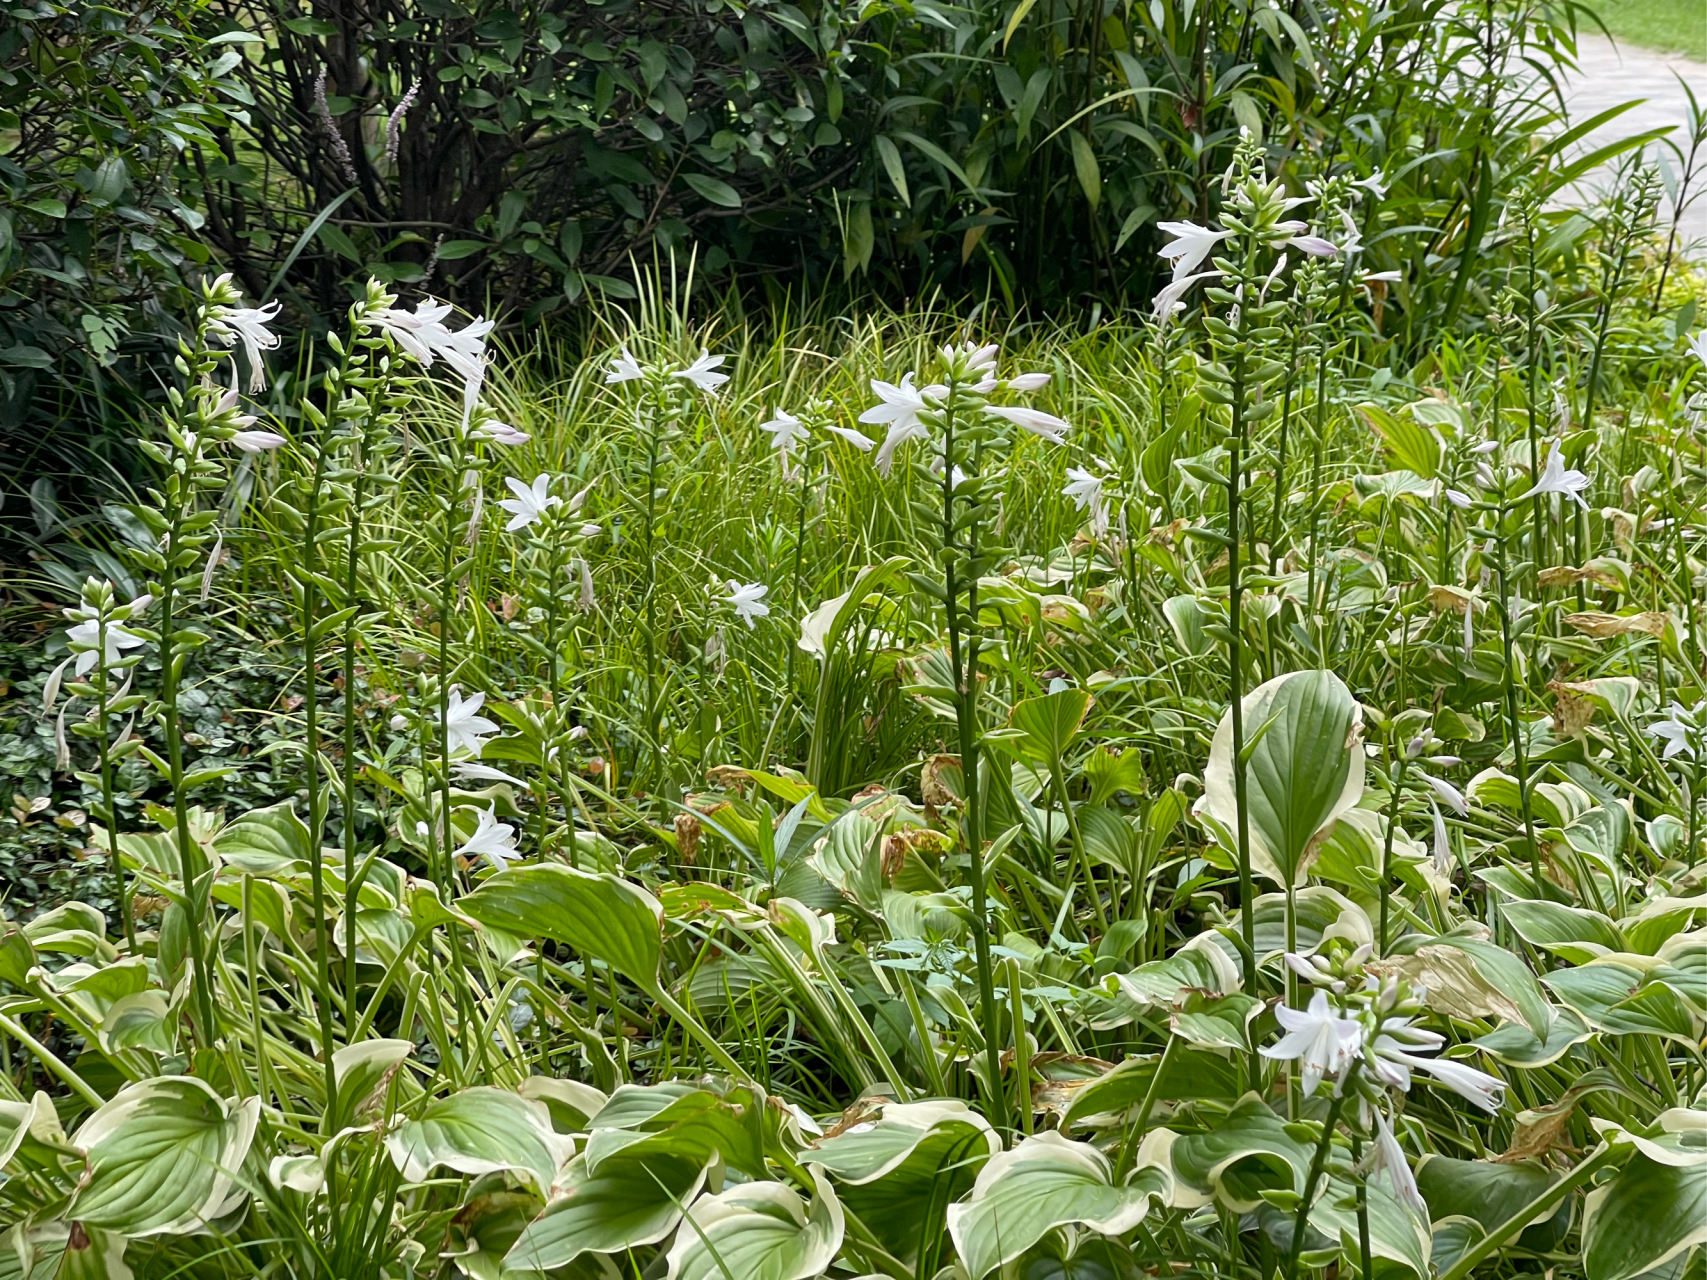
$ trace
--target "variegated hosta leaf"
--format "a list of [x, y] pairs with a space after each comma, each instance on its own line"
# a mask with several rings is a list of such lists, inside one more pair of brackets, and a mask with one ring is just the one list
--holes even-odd
[[364, 1114], [383, 1106], [387, 1087], [400, 1064], [414, 1051], [412, 1042], [398, 1039], [374, 1039], [347, 1046], [334, 1052], [333, 1061], [338, 1095], [336, 1112], [326, 1127], [327, 1131], [335, 1133], [354, 1123]]
[[260, 1107], [257, 1097], [230, 1106], [198, 1077], [160, 1077], [129, 1086], [88, 1118], [72, 1140], [86, 1151], [87, 1171], [68, 1214], [85, 1225], [130, 1236], [184, 1233], [199, 1230], [238, 1207], [247, 1193], [234, 1182], [253, 1139]]
[[4, 1170], [13, 1157], [28, 1146], [30, 1155], [44, 1154], [43, 1143], [63, 1144], [65, 1140], [51, 1097], [38, 1089], [28, 1103], [0, 1100], [0, 1170]]
[[1171, 1146], [1173, 1172], [1181, 1181], [1201, 1193], [1213, 1195], [1236, 1213], [1254, 1212], [1263, 1201], [1263, 1192], [1282, 1191], [1302, 1195], [1312, 1151], [1293, 1136], [1285, 1122], [1255, 1094], [1248, 1094], [1208, 1132], [1184, 1134]]
[[444, 1166], [469, 1175], [508, 1171], [531, 1183], [542, 1196], [548, 1192], [558, 1171], [574, 1152], [573, 1140], [554, 1132], [545, 1105], [493, 1087], [478, 1086], [430, 1103], [416, 1118], [403, 1121], [386, 1136], [385, 1145], [407, 1182], [423, 1182], [434, 1168]]
[[1701, 1018], [1658, 970], [1661, 963], [1629, 954], [1614, 954], [1573, 968], [1554, 971], [1541, 980], [1562, 1002], [1575, 1011], [1594, 1029], [1612, 1035], [1649, 1034], [1692, 1043], [1700, 1036]]
[[[1560, 1176], [1533, 1161], [1506, 1163], [1483, 1160], [1465, 1160], [1428, 1153], [1419, 1158], [1415, 1171], [1416, 1182], [1434, 1221], [1460, 1217], [1478, 1223], [1484, 1231], [1495, 1229], [1544, 1192]], [[1554, 1246], [1569, 1226], [1571, 1207], [1568, 1200], [1561, 1205], [1551, 1206], [1526, 1225], [1515, 1242], [1526, 1248], [1544, 1250]]]
[[1585, 1202], [1582, 1232], [1583, 1268], [1589, 1280], [1626, 1280], [1659, 1269], [1696, 1245], [1707, 1244], [1707, 1113], [1675, 1108], [1660, 1115], [1654, 1129], [1646, 1136], [1626, 1132], [1615, 1137], [1631, 1141], [1638, 1148], [1612, 1180], [1590, 1192]]
[[[1248, 839], [1253, 869], [1278, 884], [1302, 884], [1319, 839], [1329, 832], [1337, 818], [1356, 804], [1364, 788], [1364, 757], [1361, 745], [1361, 708], [1340, 678], [1329, 671], [1298, 671], [1274, 678], [1245, 695], [1241, 706], [1249, 760], [1246, 766]], [[1237, 830], [1231, 711], [1226, 713], [1215, 732], [1204, 776], [1203, 814], [1228, 834]]]
[[844, 1213], [833, 1189], [823, 1173], [813, 1170], [814, 1192], [809, 1203], [790, 1188], [775, 1182], [742, 1183], [719, 1194], [701, 1198], [689, 1208], [668, 1255], [667, 1280], [725, 1280], [731, 1276], [749, 1280], [807, 1280], [822, 1273], [835, 1258], [843, 1239]]
[[584, 1254], [616, 1254], [664, 1239], [678, 1225], [683, 1207], [698, 1195], [706, 1177], [707, 1162], [684, 1156], [656, 1154], [644, 1159], [617, 1157], [602, 1162], [596, 1174], [589, 1171], [584, 1155], [574, 1158], [560, 1177], [543, 1212], [523, 1230], [505, 1258], [506, 1267], [545, 1272], [567, 1265]]
[[983, 1118], [958, 1099], [886, 1105], [879, 1119], [862, 1122], [800, 1154], [800, 1163], [819, 1166], [837, 1179], [843, 1201], [895, 1256], [911, 1260], [921, 1252], [928, 1232], [940, 1233], [946, 1209], [972, 1186], [979, 1166], [1001, 1149], [1000, 1139]]
[[[1370, 1181], [1365, 1187], [1365, 1206], [1372, 1256], [1399, 1264], [1424, 1280], [1430, 1275], [1431, 1236], [1427, 1225], [1381, 1186]], [[1347, 1258], [1359, 1257], [1361, 1228], [1357, 1210], [1358, 1188], [1350, 1181], [1337, 1177], [1329, 1179], [1310, 1210], [1310, 1227], [1338, 1240]]]
[[517, 937], [553, 939], [592, 954], [649, 990], [656, 990], [662, 942], [663, 910], [649, 892], [614, 875], [583, 872], [557, 862], [503, 870], [457, 901], [457, 908], [482, 924]]
[[1052, 1131], [1023, 1139], [1019, 1145], [992, 1158], [979, 1173], [970, 1199], [948, 1210], [948, 1227], [967, 1274], [976, 1280], [1021, 1255], [1052, 1229], [1073, 1223], [1103, 1234], [1119, 1235], [1140, 1223], [1154, 1199], [1167, 1199], [1170, 1179], [1162, 1169], [1142, 1168], [1124, 1183], [1116, 1180], [1108, 1157], [1090, 1144], [1071, 1141]]

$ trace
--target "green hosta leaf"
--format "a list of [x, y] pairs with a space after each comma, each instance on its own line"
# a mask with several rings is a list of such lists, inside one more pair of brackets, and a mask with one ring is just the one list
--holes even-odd
[[8, 1163], [21, 1151], [27, 1150], [31, 1157], [46, 1156], [48, 1145], [64, 1145], [65, 1141], [52, 1100], [46, 1093], [38, 1090], [28, 1103], [0, 1100], [0, 1170], [4, 1170]]
[[748, 1182], [693, 1203], [668, 1255], [668, 1280], [806, 1280], [823, 1272], [835, 1258], [843, 1240], [844, 1214], [835, 1192], [821, 1172], [813, 1172], [814, 1193], [808, 1205], [791, 1189], [777, 1182]]
[[1118, 792], [1123, 791], [1135, 797], [1141, 797], [1145, 794], [1147, 781], [1140, 751], [1137, 747], [1117, 748], [1106, 746], [1092, 751], [1085, 761], [1084, 769], [1091, 786], [1090, 803], [1093, 808], [1102, 806]]
[[1024, 736], [1012, 740], [1012, 745], [1027, 758], [1052, 766], [1062, 758], [1081, 727], [1093, 701], [1090, 691], [1082, 689], [1066, 689], [1057, 693], [1021, 700], [1013, 706], [1009, 721], [1011, 727], [1021, 732]]
[[[724, 1098], [701, 1088], [670, 1099], [661, 1095], [635, 1099], [644, 1087], [622, 1086], [591, 1121], [585, 1152], [589, 1172], [601, 1172], [605, 1161], [619, 1155], [628, 1160], [649, 1159], [653, 1154], [681, 1157], [703, 1164], [716, 1157], [755, 1178], [767, 1174], [765, 1144], [777, 1131], [781, 1114], [741, 1089]], [[666, 1104], [649, 1115], [644, 1112], [657, 1100]], [[670, 1086], [653, 1086], [660, 1091]]]
[[1548, 901], [1524, 900], [1504, 903], [1500, 909], [1505, 918], [1525, 941], [1559, 955], [1575, 965], [1601, 955], [1629, 949], [1624, 936], [1611, 920], [1599, 912]]
[[[1465, 1160], [1432, 1154], [1424, 1154], [1415, 1167], [1416, 1182], [1434, 1220], [1457, 1217], [1468, 1218], [1488, 1231], [1504, 1223], [1557, 1180], [1557, 1174], [1532, 1162], [1505, 1163]], [[1517, 1240], [1525, 1248], [1550, 1249], [1569, 1226], [1571, 1207], [1569, 1201], [1545, 1210], [1529, 1223]]]
[[1073, 1223], [1105, 1235], [1118, 1235], [1138, 1225], [1156, 1198], [1166, 1199], [1171, 1185], [1167, 1173], [1155, 1167], [1138, 1170], [1128, 1182], [1116, 1182], [1108, 1157], [1090, 1144], [1070, 1141], [1054, 1131], [1021, 1140], [1017, 1147], [992, 1157], [979, 1173], [969, 1200], [948, 1210], [948, 1228], [967, 1274], [977, 1280], [1028, 1250], [1050, 1230]]
[[[1427, 1225], [1377, 1183], [1369, 1183], [1366, 1188], [1367, 1217], [1372, 1256], [1398, 1263], [1419, 1277], [1428, 1278], [1431, 1240]], [[1338, 1241], [1348, 1258], [1358, 1258], [1360, 1246], [1360, 1225], [1357, 1212], [1357, 1187], [1348, 1180], [1332, 1177], [1309, 1212], [1310, 1226]]]
[[[1286, 674], [1259, 686], [1243, 699], [1243, 720], [1249, 757], [1246, 769], [1249, 840], [1253, 867], [1274, 882], [1301, 884], [1318, 845], [1341, 814], [1355, 805], [1363, 791], [1364, 758], [1361, 746], [1361, 708], [1342, 681], [1330, 671], [1303, 671]], [[1205, 814], [1229, 833], [1237, 829], [1231, 714], [1229, 710], [1216, 729], [1205, 774]]]
[[73, 1222], [58, 1267], [53, 1274], [54, 1280], [131, 1280], [133, 1273], [123, 1260], [129, 1240], [123, 1235], [89, 1227], [80, 1222]]
[[441, 1166], [472, 1175], [509, 1171], [532, 1183], [542, 1196], [548, 1192], [558, 1171], [573, 1152], [573, 1141], [554, 1133], [545, 1105], [493, 1087], [478, 1086], [430, 1103], [417, 1118], [406, 1121], [387, 1135], [384, 1144], [407, 1182], [423, 1182], [433, 1169]]
[[1533, 1069], [1557, 1061], [1573, 1046], [1588, 1039], [1593, 1033], [1579, 1015], [1569, 1008], [1556, 1009], [1553, 1022], [1545, 1038], [1538, 1038], [1520, 1021], [1507, 1022], [1494, 1031], [1471, 1041], [1475, 1046], [1507, 1065]]
[[698, 1196], [706, 1175], [706, 1164], [687, 1158], [656, 1155], [646, 1160], [618, 1159], [606, 1161], [596, 1175], [589, 1171], [584, 1157], [577, 1156], [567, 1166], [542, 1213], [525, 1228], [506, 1255], [506, 1266], [522, 1270], [547, 1271], [567, 1265], [585, 1253], [612, 1254], [660, 1241], [678, 1226], [683, 1206]]
[[1649, 974], [1627, 962], [1636, 957], [1620, 956], [1592, 961], [1576, 968], [1555, 971], [1542, 979], [1546, 986], [1596, 1030], [1615, 1035], [1650, 1034], [1692, 1043], [1699, 1034], [1699, 1020], [1680, 995], [1664, 982], [1651, 980]]
[[1183, 1001], [1171, 1013], [1171, 1030], [1181, 1039], [1199, 1048], [1250, 1052], [1247, 1023], [1264, 1005], [1259, 998], [1240, 993], [1216, 996], [1194, 991], [1186, 993]]
[[129, 1086], [87, 1119], [73, 1139], [86, 1152], [87, 1170], [70, 1209], [71, 1216], [91, 1227], [127, 1235], [180, 1234], [197, 1230], [239, 1205], [246, 1194], [234, 1181], [252, 1142], [259, 1113], [259, 1098], [228, 1106], [202, 1079], [186, 1076], [155, 1078]]
[[103, 1018], [99, 1033], [102, 1051], [110, 1055], [117, 1051], [132, 1048], [146, 1049], [162, 1055], [174, 1053], [176, 1045], [176, 1026], [166, 995], [156, 989], [128, 995], [114, 1002]]
[[891, 557], [880, 564], [863, 566], [848, 591], [840, 596], [824, 601], [802, 620], [798, 647], [823, 661], [836, 652], [842, 637], [863, 606], [879, 602], [884, 598], [880, 592], [898, 577], [909, 562], [906, 557]]
[[1254, 1094], [1247, 1094], [1217, 1126], [1207, 1132], [1182, 1135], [1172, 1146], [1173, 1171], [1187, 1186], [1214, 1195], [1236, 1213], [1253, 1212], [1263, 1201], [1262, 1192], [1280, 1190], [1302, 1194], [1312, 1152], [1288, 1133], [1286, 1123]]
[[857, 1124], [843, 1133], [826, 1139], [798, 1156], [802, 1164], [818, 1165], [836, 1178], [843, 1201], [896, 1257], [915, 1259], [928, 1241], [927, 1233], [940, 1232], [946, 1207], [966, 1194], [983, 1162], [1001, 1149], [1000, 1140], [984, 1119], [958, 1100], [885, 1105], [879, 1120]]
[[387, 1086], [403, 1061], [414, 1051], [412, 1042], [398, 1039], [374, 1039], [347, 1046], [334, 1052], [333, 1059], [339, 1104], [325, 1127], [325, 1132], [333, 1134], [358, 1121], [362, 1113], [383, 1106]]
[[1638, 1151], [1611, 1182], [1592, 1191], [1586, 1199], [1582, 1232], [1584, 1270], [1589, 1280], [1626, 1280], [1662, 1266], [1692, 1246], [1707, 1243], [1707, 1164], [1676, 1165], [1657, 1162]]
[[1546, 1038], [1552, 1023], [1552, 1010], [1533, 974], [1518, 957], [1486, 940], [1443, 935], [1417, 948], [1413, 954], [1377, 963], [1377, 972], [1395, 972], [1428, 992], [1428, 1005], [1437, 1012], [1465, 1020], [1490, 1018], [1522, 1022], [1536, 1037]]
[[[1337, 890], [1327, 885], [1311, 885], [1294, 892], [1294, 917], [1298, 950], [1306, 953], [1316, 950], [1329, 940], [1339, 938], [1354, 948], [1375, 941], [1374, 928], [1366, 911]], [[1286, 921], [1286, 894], [1264, 894], [1257, 898], [1254, 909], [1253, 931], [1257, 955], [1263, 963], [1281, 955], [1287, 950]]]
[[[1154, 1054], [1124, 1059], [1112, 1071], [1075, 1089], [1062, 1122], [1063, 1130], [1077, 1124], [1096, 1122], [1105, 1117], [1116, 1119], [1134, 1107], [1140, 1106], [1150, 1091], [1162, 1055]], [[1238, 1066], [1215, 1052], [1176, 1049], [1155, 1086], [1155, 1096], [1158, 1101], [1188, 1098], [1218, 1098], [1230, 1101], [1240, 1096], [1242, 1072]]]
[[662, 942], [662, 908], [649, 892], [608, 873], [587, 873], [555, 862], [507, 870], [495, 875], [457, 902], [458, 908], [480, 923], [519, 937], [542, 937], [567, 944], [598, 957], [646, 989], [656, 991]]
[[[1157, 1005], [1172, 1006], [1184, 990], [1195, 989], [1221, 993], [1237, 990], [1241, 984], [1237, 968], [1210, 934], [1201, 934], [1169, 957], [1140, 965], [1128, 973], [1114, 975], [1113, 981], [1121, 999], [1140, 1011]], [[1098, 1020], [1094, 1025], [1101, 1029], [1129, 1021], [1133, 1013], [1116, 1008], [1113, 1021]]]
[[1417, 477], [1430, 480], [1437, 473], [1442, 453], [1442, 443], [1430, 425], [1394, 413], [1375, 404], [1361, 404], [1356, 407], [1359, 414], [1382, 439], [1397, 462]]
[[295, 813], [293, 802], [285, 802], [245, 813], [220, 830], [212, 842], [215, 850], [232, 868], [258, 875], [275, 874], [290, 868], [295, 864], [305, 864], [315, 855], [309, 829]]

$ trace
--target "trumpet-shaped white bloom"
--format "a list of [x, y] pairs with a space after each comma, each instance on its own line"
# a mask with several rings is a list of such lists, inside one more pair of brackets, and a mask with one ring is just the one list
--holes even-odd
[[1280, 1060], [1300, 1060], [1303, 1065], [1303, 1093], [1307, 1096], [1313, 1093], [1325, 1076], [1332, 1076], [1338, 1084], [1359, 1055], [1364, 1039], [1364, 1026], [1357, 1018], [1345, 1016], [1332, 1006], [1325, 991], [1317, 990], [1305, 1011], [1295, 1010], [1283, 1005], [1275, 1007], [1275, 1015], [1286, 1033], [1276, 1045], [1260, 1049], [1263, 1056]]
[[240, 430], [231, 437], [229, 442], [243, 452], [253, 454], [278, 448], [287, 442], [285, 437], [277, 433], [263, 430]]
[[499, 731], [499, 724], [478, 714], [485, 700], [485, 694], [479, 691], [465, 701], [459, 690], [453, 688], [449, 693], [445, 722], [448, 752], [453, 755], [465, 750], [478, 757], [484, 745], [485, 738]]
[[1175, 275], [1174, 279], [1159, 292], [1154, 301], [1153, 313], [1160, 326], [1165, 327], [1175, 314], [1184, 308], [1183, 296], [1195, 283], [1216, 277], [1219, 273], [1212, 271], [1189, 275]]
[[1703, 330], [1693, 335], [1688, 341], [1688, 348], [1703, 364], [1707, 366], [1707, 330]]
[[700, 356], [694, 363], [686, 368], [676, 372], [673, 376], [687, 381], [706, 393], [714, 394], [721, 385], [729, 380], [729, 375], [717, 371], [718, 367], [724, 363], [726, 356], [711, 356], [707, 350], [702, 349]]
[[105, 629], [105, 643], [103, 647], [99, 620], [88, 618], [68, 628], [67, 639], [74, 644], [87, 647], [77, 655], [74, 668], [77, 677], [85, 676], [99, 661], [104, 669], [112, 669], [121, 659], [122, 651], [140, 646], [147, 641], [113, 621], [108, 622]]
[[549, 508], [564, 505], [561, 497], [549, 493], [550, 475], [543, 473], [536, 477], [530, 486], [513, 477], [507, 477], [505, 483], [515, 497], [499, 500], [498, 505], [512, 514], [505, 527], [507, 531], [514, 531], [538, 522]]
[[786, 467], [787, 459], [798, 443], [807, 439], [809, 433], [804, 423], [798, 418], [782, 409], [775, 409], [773, 418], [759, 425], [760, 429], [772, 435], [771, 444], [782, 456]]
[[1017, 375], [1006, 380], [1005, 384], [1008, 389], [1020, 392], [1027, 392], [1040, 389], [1050, 381], [1051, 374], [1040, 372], [1032, 372]]
[[1452, 866], [1452, 858], [1447, 829], [1438, 805], [1431, 801], [1433, 836], [1432, 850], [1433, 864], [1436, 873], [1444, 877], [1450, 874]]
[[1551, 448], [1541, 476], [1533, 487], [1520, 497], [1525, 498], [1549, 494], [1561, 494], [1569, 497], [1586, 509], [1587, 504], [1580, 494], [1591, 484], [1590, 477], [1582, 471], [1566, 468], [1561, 447], [1558, 441], [1553, 441]]
[[363, 317], [363, 326], [379, 329], [390, 337], [407, 354], [424, 367], [431, 367], [440, 346], [449, 338], [449, 331], [444, 322], [452, 312], [452, 305], [427, 298], [417, 303], [413, 312], [395, 307], [370, 309]]
[[524, 781], [494, 767], [474, 762], [463, 762], [454, 766], [453, 773], [457, 776], [467, 780], [496, 782], [502, 781], [525, 787]]
[[852, 444], [863, 452], [870, 452], [874, 447], [876, 443], [862, 433], [855, 429], [825, 422], [825, 429], [842, 438]]
[[1157, 223], [1159, 230], [1174, 238], [1159, 250], [1160, 256], [1172, 262], [1174, 281], [1179, 281], [1196, 270], [1220, 242], [1235, 234], [1229, 230], [1213, 231], [1189, 221]]
[[1418, 769], [1418, 775], [1431, 789], [1439, 799], [1445, 803], [1460, 817], [1467, 816], [1468, 812], [1467, 801], [1463, 793], [1450, 783]]
[[1413, 1049], [1433, 1053], [1445, 1044], [1442, 1036], [1412, 1026], [1407, 1018], [1390, 1018], [1383, 1021], [1364, 1056], [1374, 1074], [1387, 1085], [1409, 1091], [1412, 1070], [1422, 1071], [1489, 1113], [1498, 1111], [1506, 1085], [1497, 1077], [1456, 1061], [1419, 1056]]
[[1068, 482], [1062, 491], [1063, 495], [1073, 500], [1076, 509], [1088, 512], [1093, 527], [1099, 535], [1107, 532], [1107, 522], [1104, 501], [1104, 479], [1087, 469], [1069, 467], [1067, 471]]
[[510, 447], [526, 444], [532, 438], [529, 433], [522, 432], [511, 425], [499, 420], [489, 420], [475, 429], [474, 435], [492, 442]]
[[940, 399], [948, 389], [937, 384], [918, 389], [914, 384], [914, 373], [908, 372], [897, 385], [875, 379], [871, 380], [870, 386], [881, 402], [861, 414], [859, 421], [871, 424], [887, 424], [887, 435], [876, 455], [875, 462], [880, 473], [886, 477], [890, 474], [896, 450], [908, 441], [928, 437], [928, 429], [918, 415], [933, 406], [929, 401]]
[[241, 340], [250, 367], [249, 390], [253, 393], [265, 389], [266, 371], [261, 352], [278, 348], [281, 340], [266, 327], [278, 314], [280, 303], [272, 302], [258, 308], [250, 308], [216, 305], [209, 310], [209, 330], [224, 346], [232, 347]]
[[762, 600], [768, 593], [768, 587], [758, 583], [742, 584], [732, 579], [727, 584], [731, 593], [724, 601], [734, 608], [737, 615], [752, 630], [756, 618], [768, 616], [771, 610]]
[[1026, 407], [1012, 406], [985, 406], [984, 414], [1007, 420], [1030, 432], [1058, 445], [1064, 443], [1064, 433], [1070, 429], [1070, 424], [1060, 418], [1042, 411]]
[[1669, 760], [1683, 753], [1693, 758], [1697, 752], [1692, 739], [1697, 731], [1690, 721], [1689, 713], [1679, 703], [1673, 702], [1667, 708], [1669, 718], [1657, 721], [1648, 726], [1647, 733], [1661, 739], [1665, 744], [1661, 757]]
[[624, 345], [620, 350], [620, 355], [612, 361], [605, 380], [607, 385], [621, 383], [644, 378], [645, 370]]
[[1396, 1139], [1385, 1115], [1377, 1108], [1375, 1112], [1376, 1127], [1375, 1142], [1369, 1157], [1368, 1175], [1372, 1178], [1383, 1175], [1394, 1198], [1427, 1221], [1428, 1209], [1422, 1198], [1413, 1174], [1403, 1151]]
[[511, 825], [497, 821], [494, 805], [479, 813], [477, 829], [467, 842], [456, 851], [458, 855], [472, 859], [484, 856], [496, 870], [502, 871], [508, 863], [521, 857], [516, 845], [516, 830]]

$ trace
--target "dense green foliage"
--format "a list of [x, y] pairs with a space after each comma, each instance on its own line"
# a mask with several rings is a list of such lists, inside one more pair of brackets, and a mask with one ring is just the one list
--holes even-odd
[[[697, 315], [679, 279], [649, 279], [583, 354], [553, 343], [487, 369], [488, 326], [366, 286], [301, 377], [266, 368], [271, 310], [246, 308], [229, 276], [206, 283], [142, 450], [155, 466], [145, 499], [116, 508], [106, 564], [72, 543], [43, 579], [83, 581], [0, 747], [36, 771], [3, 830], [82, 844], [93, 894], [0, 925], [1, 1276], [909, 1277], [1219, 1275], [1237, 1280], [1699, 1277], [1707, 1178], [1704, 603], [1702, 275], [1669, 259], [1646, 175], [1594, 216], [1542, 211], [1548, 178], [1526, 186], [1501, 231], [1510, 267], [1476, 275], [1477, 330], [1400, 360], [1350, 230], [1329, 245], [1293, 223], [1277, 159], [1249, 134], [1216, 182], [1219, 226], [1180, 229], [1179, 315], [989, 333], [976, 317], [923, 311], [766, 323]], [[1299, 212], [1324, 231], [1385, 213], [1347, 165]]]

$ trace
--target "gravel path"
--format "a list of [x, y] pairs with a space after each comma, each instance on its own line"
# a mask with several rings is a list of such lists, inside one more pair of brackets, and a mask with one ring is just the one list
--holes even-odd
[[[1625, 44], [1615, 45], [1603, 36], [1584, 34], [1579, 38], [1578, 72], [1567, 80], [1567, 108], [1573, 121], [1585, 119], [1614, 106], [1637, 98], [1646, 100], [1577, 144], [1586, 151], [1656, 127], [1675, 126], [1671, 138], [1687, 149], [1684, 133], [1689, 101], [1679, 77], [1691, 88], [1702, 108], [1707, 111], [1707, 63]], [[1687, 241], [1707, 241], [1707, 198], [1702, 198], [1686, 211], [1680, 236]], [[1601, 170], [1584, 181], [1589, 188], [1605, 182], [1612, 175]], [[1707, 174], [1700, 174], [1694, 184], [1697, 190], [1707, 183]], [[1665, 217], [1671, 216], [1668, 200]]]

